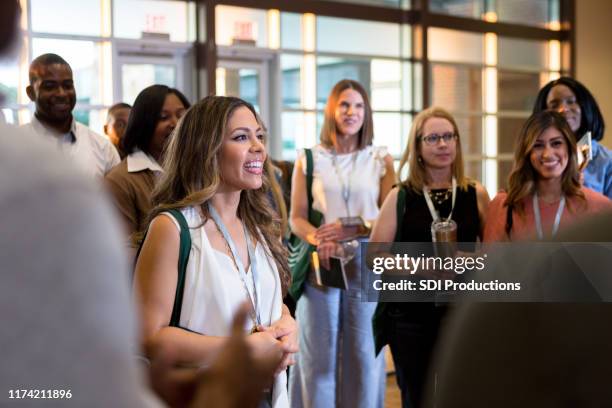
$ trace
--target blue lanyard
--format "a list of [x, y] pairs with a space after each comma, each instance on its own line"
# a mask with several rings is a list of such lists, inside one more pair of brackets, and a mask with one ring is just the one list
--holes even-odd
[[252, 306], [254, 324], [261, 325], [259, 303], [257, 295], [260, 291], [257, 268], [257, 264], [254, 247], [243, 221], [243, 227], [247, 245], [248, 254], [251, 264], [251, 275], [253, 283], [253, 292], [252, 294], [247, 283], [248, 278], [243, 264], [237, 251], [236, 246], [224, 223], [218, 213], [210, 203], [208, 205], [209, 212], [213, 220], [216, 224], [222, 235], [228, 245], [235, 263], [248, 298]]

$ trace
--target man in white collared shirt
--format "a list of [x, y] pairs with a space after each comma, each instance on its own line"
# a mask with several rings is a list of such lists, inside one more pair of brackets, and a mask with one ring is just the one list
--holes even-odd
[[108, 139], [94, 132], [74, 119], [72, 112], [76, 103], [76, 95], [71, 68], [65, 60], [56, 54], [43, 54], [35, 59], [30, 66], [29, 73], [30, 84], [26, 89], [28, 96], [36, 104], [36, 111], [30, 124], [24, 125], [25, 129], [35, 134], [48, 139], [54, 139], [57, 143], [58, 148], [74, 160], [77, 165], [88, 175], [102, 177], [113, 167], [119, 163], [120, 159], [117, 151]]

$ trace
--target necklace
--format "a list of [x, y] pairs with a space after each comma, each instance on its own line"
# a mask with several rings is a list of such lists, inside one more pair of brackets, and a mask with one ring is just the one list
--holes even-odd
[[429, 191], [430, 196], [434, 202], [438, 205], [440, 205], [444, 202], [450, 198], [452, 192], [452, 188], [450, 188], [440, 191], [441, 190], [436, 191], [432, 190]]

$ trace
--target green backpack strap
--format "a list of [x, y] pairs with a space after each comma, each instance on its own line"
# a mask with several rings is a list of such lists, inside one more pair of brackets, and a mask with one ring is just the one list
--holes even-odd
[[176, 209], [173, 209], [168, 211], [177, 221], [180, 227], [180, 245], [179, 250], [178, 273], [177, 283], [175, 297], [170, 322], [170, 326], [179, 328], [185, 282], [186, 271], [191, 247], [191, 238], [188, 224], [184, 216], [180, 210]]
[[[188, 262], [191, 246], [191, 238], [188, 225], [186, 220], [182, 213], [179, 209], [172, 209], [167, 211], [166, 211], [176, 219], [180, 227], [180, 242], [179, 253], [178, 270], [177, 285], [175, 294], [175, 298], [171, 315], [170, 326], [175, 327], [179, 327], [185, 281], [186, 270]], [[139, 256], [148, 231], [147, 229], [137, 251], [135, 261], [136, 262]]]
[[313, 160], [313, 154], [311, 149], [305, 149], [306, 165], [306, 186], [308, 206], [309, 222], [313, 225], [317, 227], [320, 225], [322, 218], [322, 214], [312, 209], [313, 201], [312, 188], [314, 167]]

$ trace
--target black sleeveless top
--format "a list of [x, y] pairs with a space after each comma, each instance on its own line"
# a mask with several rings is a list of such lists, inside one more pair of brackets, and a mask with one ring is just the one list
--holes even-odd
[[[399, 234], [399, 242], [432, 242], [431, 225], [433, 220], [422, 192], [417, 192], [411, 188], [405, 186], [406, 192], [405, 208], [401, 224], [397, 226]], [[451, 218], [457, 223], [457, 242], [476, 242], [480, 232], [480, 221], [475, 187], [470, 184], [466, 190], [457, 187], [457, 193], [455, 207]], [[445, 199], [439, 204], [433, 199], [434, 205], [441, 218], [446, 218], [450, 212], [452, 204], [452, 194], [449, 193]], [[446, 191], [433, 189], [433, 194]]]
[[[431, 224], [433, 220], [422, 192], [419, 193], [408, 187], [401, 187], [406, 189], [405, 208], [401, 224], [397, 226], [398, 230], [397, 242], [432, 242], [431, 235]], [[476, 189], [473, 185], [469, 184], [467, 190], [457, 187], [457, 195], [454, 210], [451, 219], [457, 223], [457, 242], [464, 243], [476, 242], [480, 232], [480, 221], [477, 202]], [[446, 311], [448, 306], [437, 306], [433, 303], [409, 302], [407, 303], [390, 303], [387, 312], [388, 316], [406, 321], [423, 323], [436, 328]], [[434, 205], [441, 218], [446, 218], [450, 212], [452, 204], [452, 196], [450, 192], [444, 201], [439, 204], [433, 199]], [[442, 193], [446, 189], [433, 189], [433, 193]], [[462, 250], [472, 250], [466, 247]]]

